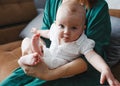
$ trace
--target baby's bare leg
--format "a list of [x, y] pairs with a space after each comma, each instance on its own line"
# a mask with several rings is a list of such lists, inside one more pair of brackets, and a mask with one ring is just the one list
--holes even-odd
[[40, 34], [34, 34], [31, 40], [31, 47], [32, 51], [38, 53], [41, 57], [43, 52], [42, 51], [42, 46], [40, 42]]
[[38, 64], [40, 61], [40, 59], [37, 53], [30, 53], [32, 54], [25, 55], [21, 57], [20, 58], [18, 61], [19, 64], [32, 65], [30, 66]]

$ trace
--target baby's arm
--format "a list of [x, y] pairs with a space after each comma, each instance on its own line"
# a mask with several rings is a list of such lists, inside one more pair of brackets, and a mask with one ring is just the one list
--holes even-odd
[[49, 40], [49, 30], [39, 30], [35, 28], [32, 28], [31, 32], [35, 34], [41, 34], [39, 35], [45, 38], [48, 38]]
[[48, 31], [48, 29], [46, 30], [39, 30], [35, 28], [32, 28], [31, 32], [35, 33], [33, 34], [39, 33], [42, 37], [50, 39], [50, 35], [54, 35], [53, 34], [58, 32], [55, 31], [59, 31], [55, 28], [58, 28], [56, 24], [54, 23], [53, 23], [50, 28]]
[[92, 50], [90, 51], [89, 52], [85, 54], [86, 59], [90, 62], [88, 63], [92, 63], [90, 64], [93, 65], [101, 74], [100, 82], [102, 85], [105, 81], [106, 80], [107, 80], [110, 86], [117, 86], [117, 82], [118, 84], [117, 80], [115, 84], [114, 81], [115, 79], [109, 67], [106, 63], [102, 58], [101, 56], [97, 54], [94, 50]]
[[89, 51], [89, 52], [85, 54], [85, 56], [89, 63], [91, 63], [100, 73], [102, 70], [102, 68], [107, 67], [109, 67], [107, 65], [100, 55], [99, 55], [93, 50]]

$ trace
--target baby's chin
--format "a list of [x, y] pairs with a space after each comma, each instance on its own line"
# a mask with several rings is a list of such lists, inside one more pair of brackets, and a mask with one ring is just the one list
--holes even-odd
[[63, 38], [63, 41], [66, 43], [73, 42], [71, 40], [67, 38]]

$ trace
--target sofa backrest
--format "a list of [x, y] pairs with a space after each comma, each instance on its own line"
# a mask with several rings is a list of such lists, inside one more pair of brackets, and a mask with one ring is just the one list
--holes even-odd
[[0, 0], [0, 26], [4, 26], [14, 24], [25, 22], [29, 21], [35, 17], [37, 13], [36, 10], [36, 9], [34, 5], [34, 1], [32, 0]]
[[30, 21], [35, 17], [36, 17], [37, 13], [36, 6], [35, 8], [34, 0], [0, 0], [0, 44], [4, 44], [9, 42], [16, 41], [20, 39], [19, 37], [19, 33], [20, 33], [23, 28], [24, 30], [24, 28], [28, 23]]

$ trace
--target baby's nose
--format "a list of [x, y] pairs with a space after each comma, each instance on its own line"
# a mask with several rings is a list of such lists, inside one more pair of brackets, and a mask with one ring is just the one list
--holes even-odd
[[70, 33], [70, 31], [67, 27], [65, 30], [64, 28], [64, 34], [66, 34]]

